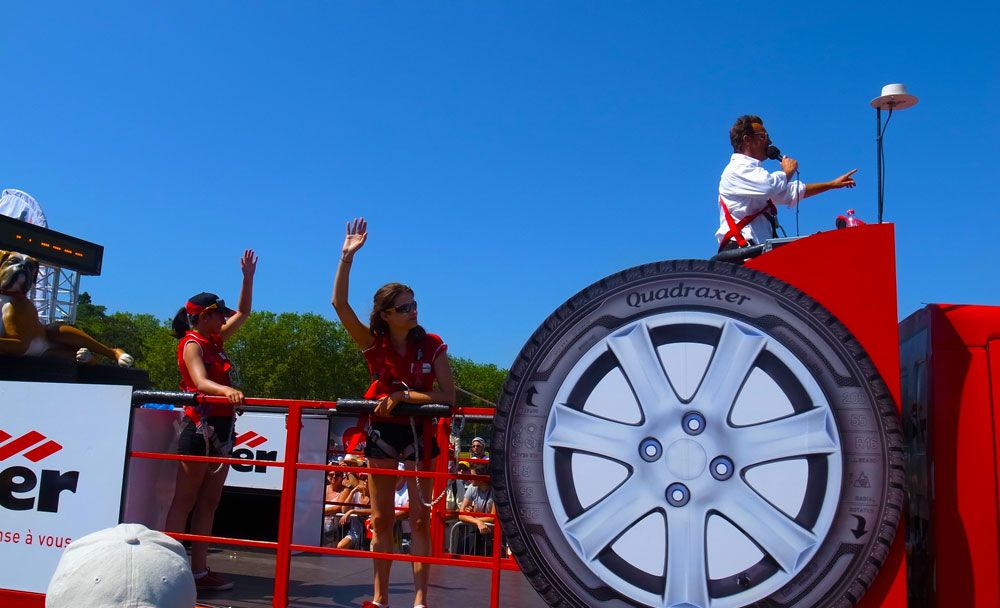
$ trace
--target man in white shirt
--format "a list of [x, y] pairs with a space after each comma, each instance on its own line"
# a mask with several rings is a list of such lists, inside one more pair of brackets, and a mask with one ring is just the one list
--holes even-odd
[[790, 181], [798, 166], [797, 161], [784, 155], [781, 160], [781, 171], [769, 173], [760, 164], [768, 158], [767, 151], [771, 141], [759, 116], [743, 115], [737, 120], [729, 133], [734, 152], [721, 177], [719, 189], [720, 226], [716, 233], [720, 251], [761, 243], [776, 235], [777, 216], [776, 204], [793, 208], [803, 199], [828, 190], [856, 186], [852, 177], [857, 168], [829, 182], [803, 184], [799, 181]]

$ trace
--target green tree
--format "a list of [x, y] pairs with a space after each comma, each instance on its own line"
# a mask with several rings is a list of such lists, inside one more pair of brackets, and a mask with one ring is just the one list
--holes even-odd
[[359, 351], [340, 323], [312, 314], [254, 312], [241, 329], [227, 345], [227, 352], [237, 367], [240, 386], [245, 393], [257, 397], [320, 400], [333, 400], [338, 397], [359, 398], [369, 384], [367, 368]]
[[164, 390], [178, 390], [181, 378], [177, 362], [177, 356], [178, 340], [172, 336], [169, 326], [170, 321], [165, 321], [160, 330], [151, 334], [145, 344], [144, 359], [137, 364], [149, 372], [151, 383], [155, 389]]
[[[79, 296], [76, 326], [107, 346], [123, 349], [134, 357], [137, 367], [148, 370], [153, 387], [164, 390], [175, 389], [179, 384], [179, 375], [176, 364], [176, 341], [172, 341], [166, 326], [151, 315], [120, 312], [108, 315], [104, 306], [94, 304], [89, 293], [85, 292]], [[109, 361], [98, 361], [104, 364], [113, 364]]]
[[[459, 389], [456, 399], [456, 405], [467, 407], [489, 408], [498, 402], [502, 387], [507, 375], [507, 370], [501, 369], [493, 364], [479, 364], [468, 359], [452, 357], [450, 361], [453, 371], [456, 385]], [[489, 442], [492, 431], [492, 423], [468, 421], [463, 426], [461, 421], [455, 421], [452, 429], [460, 438], [460, 451], [466, 453], [473, 437], [482, 436]], [[467, 393], [473, 393], [474, 397]]]
[[507, 371], [499, 368], [493, 364], [479, 364], [464, 358], [450, 357], [450, 361], [456, 386], [460, 388], [456, 398], [456, 405], [467, 407], [492, 407], [498, 400]]

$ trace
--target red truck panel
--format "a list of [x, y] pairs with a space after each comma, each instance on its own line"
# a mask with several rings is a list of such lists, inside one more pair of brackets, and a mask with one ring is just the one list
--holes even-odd
[[928, 305], [900, 323], [903, 385], [903, 416], [907, 458], [908, 524], [907, 546], [911, 605], [918, 606], [1000, 607], [1000, 539], [997, 448], [996, 443], [1000, 428], [994, 409], [1000, 395], [1000, 307], [948, 305]]

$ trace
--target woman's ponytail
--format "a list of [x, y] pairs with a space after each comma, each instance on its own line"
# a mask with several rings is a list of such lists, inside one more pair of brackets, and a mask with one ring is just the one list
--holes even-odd
[[185, 307], [181, 307], [173, 319], [171, 324], [173, 336], [178, 339], [183, 338], [186, 332], [190, 330], [189, 317]]

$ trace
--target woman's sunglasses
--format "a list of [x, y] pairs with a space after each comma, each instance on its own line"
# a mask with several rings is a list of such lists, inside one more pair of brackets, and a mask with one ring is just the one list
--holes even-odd
[[417, 303], [414, 299], [414, 301], [407, 303], [402, 304], [397, 306], [385, 309], [384, 313], [385, 312], [390, 313], [397, 312], [405, 314], [417, 310]]

